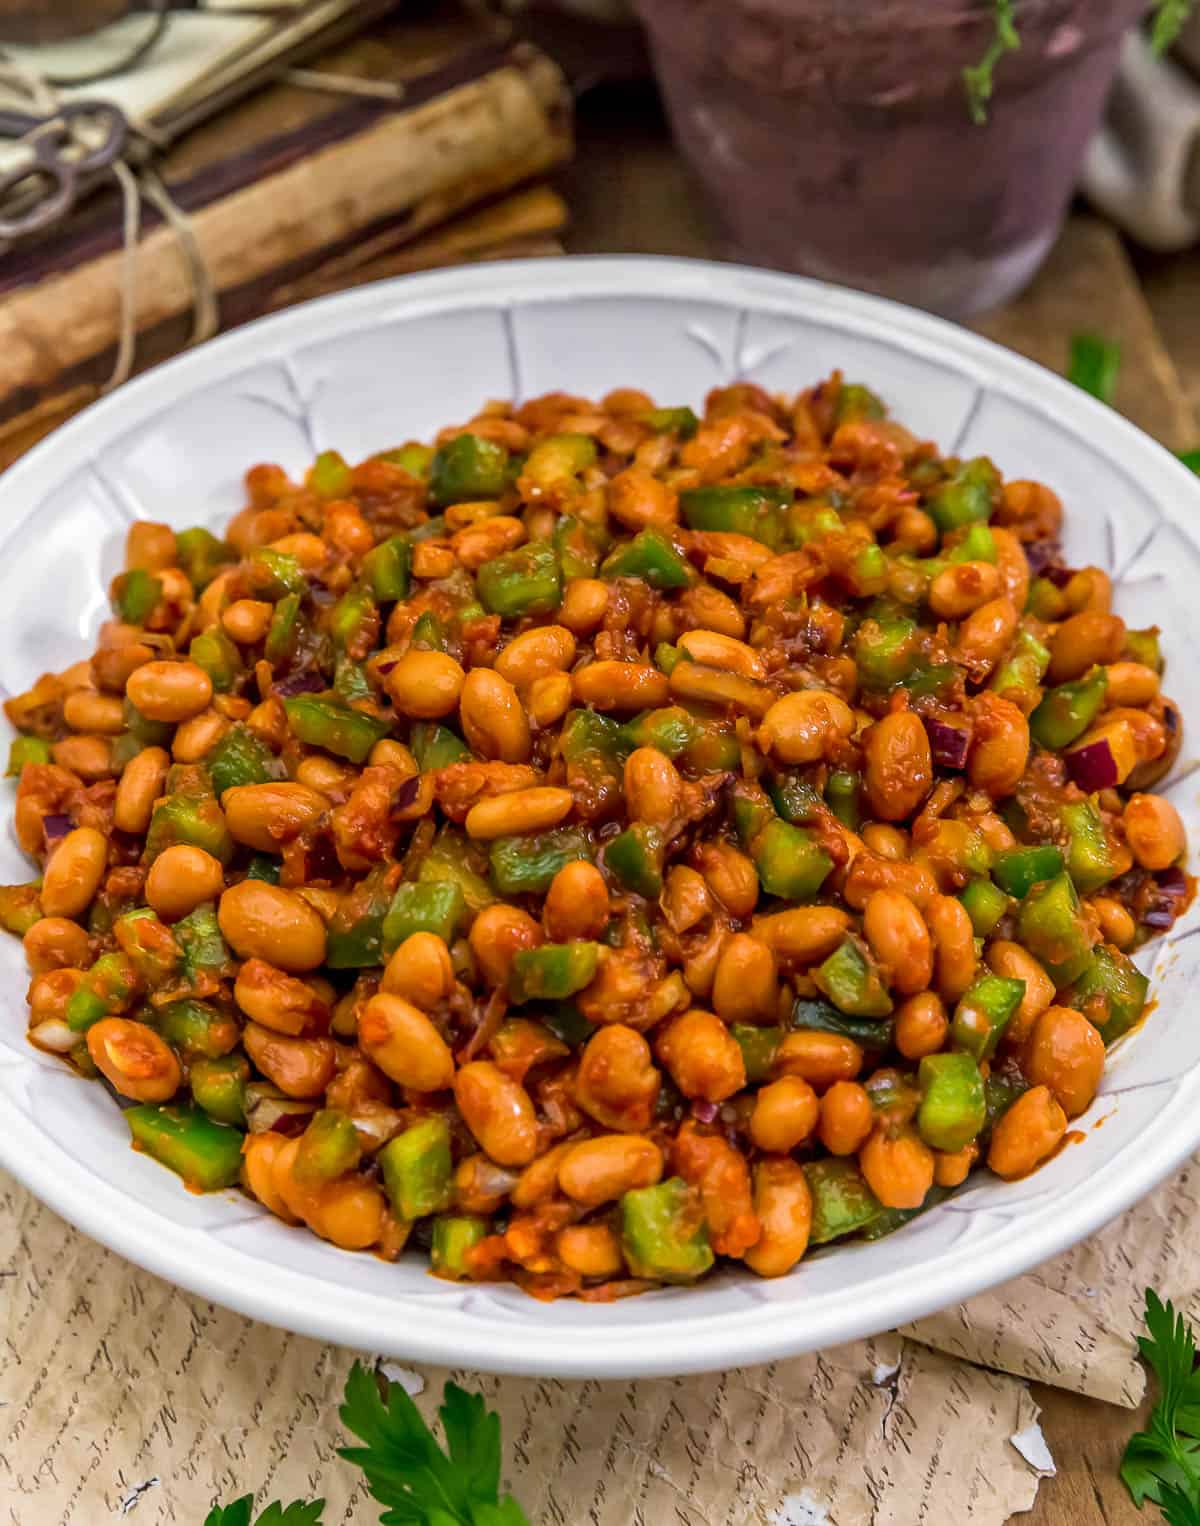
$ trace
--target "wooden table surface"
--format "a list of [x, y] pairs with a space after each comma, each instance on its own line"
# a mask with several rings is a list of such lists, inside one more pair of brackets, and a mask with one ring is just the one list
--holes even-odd
[[[1015, 305], [980, 320], [974, 327], [1051, 367], [1064, 369], [1071, 334], [1089, 328], [1121, 341], [1123, 354], [1116, 406], [1175, 450], [1200, 443], [1191, 403], [1122, 244], [1109, 227], [1092, 218], [1075, 217], [1032, 288]], [[579, 104], [579, 154], [562, 181], [573, 219], [565, 244], [574, 253], [652, 253], [710, 257], [718, 251], [703, 207], [675, 155], [653, 91], [648, 86], [632, 85], [591, 91]], [[1029, 1526], [1150, 1526], [1149, 1515], [1135, 1510], [1116, 1473], [1125, 1441], [1143, 1423], [1148, 1404], [1134, 1412], [1035, 1383], [1031, 1390], [1042, 1410], [1041, 1423], [1059, 1474], [1042, 1484], [1034, 1510], [1018, 1518]], [[1200, 258], [1146, 263], [1156, 307], [1171, 315], [1195, 400], [1200, 404]]]

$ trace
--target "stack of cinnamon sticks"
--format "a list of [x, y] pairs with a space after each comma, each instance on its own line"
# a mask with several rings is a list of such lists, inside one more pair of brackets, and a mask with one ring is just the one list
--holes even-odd
[[[572, 152], [570, 95], [558, 66], [530, 45], [504, 42], [476, 19], [452, 19], [392, 24], [312, 65], [297, 81], [280, 83], [190, 133], [168, 153], [159, 171], [177, 207], [184, 211], [217, 299], [222, 329], [297, 301], [385, 276], [470, 260], [562, 252], [556, 238], [566, 222], [566, 205], [541, 179]], [[49, 238], [11, 250], [0, 263], [0, 467], [6, 464], [97, 395], [112, 372], [123, 321], [121, 282], [124, 256], [120, 200], [115, 190], [97, 195]], [[135, 265], [136, 369], [145, 369], [184, 347], [193, 328], [196, 291], [177, 226], [144, 214]]]

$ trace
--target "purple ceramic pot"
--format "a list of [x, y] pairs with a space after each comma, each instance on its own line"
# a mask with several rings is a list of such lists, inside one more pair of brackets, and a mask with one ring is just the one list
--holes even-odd
[[1114, 73], [1122, 34], [1146, 10], [1146, 0], [1017, 0], [1021, 47], [998, 62], [987, 123], [976, 127], [968, 113], [962, 70], [982, 58], [994, 31], [987, 0], [635, 0], [646, 27], [678, 144], [705, 189], [731, 257], [844, 282], [957, 316], [997, 304], [1024, 286], [1048, 250], [1066, 212], [1087, 141], [1097, 126]]

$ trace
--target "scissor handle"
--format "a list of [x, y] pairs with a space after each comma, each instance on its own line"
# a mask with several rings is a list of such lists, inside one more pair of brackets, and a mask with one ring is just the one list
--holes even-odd
[[0, 211], [0, 239], [12, 239], [38, 231], [56, 222], [72, 206], [75, 196], [75, 177], [71, 168], [52, 154], [38, 154], [28, 163], [0, 174], [0, 206], [11, 191], [24, 182], [38, 178], [51, 183], [51, 189], [39, 198], [26, 210], [7, 217]]
[[75, 173], [84, 174], [109, 167], [122, 156], [128, 140], [128, 122], [122, 110], [113, 103], [97, 100], [81, 100], [64, 103], [55, 114], [70, 126], [74, 119], [100, 123], [104, 129], [104, 137], [98, 144], [70, 161]]

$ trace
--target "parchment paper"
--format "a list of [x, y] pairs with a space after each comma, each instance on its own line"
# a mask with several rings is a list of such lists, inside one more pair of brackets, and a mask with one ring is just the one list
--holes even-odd
[[[718, 1375], [627, 1383], [574, 1383], [452, 1375], [483, 1392], [503, 1417], [506, 1481], [536, 1526], [666, 1526], [998, 1526], [1033, 1503], [1039, 1477], [1009, 1439], [1035, 1426], [1037, 1411], [1024, 1384], [891, 1335], [806, 1358]], [[271, 1329], [214, 1307], [136, 1269], [74, 1231], [10, 1179], [0, 1175], [0, 1521], [5, 1526], [94, 1526], [110, 1520], [199, 1526], [211, 1505], [256, 1489], [260, 1501], [324, 1496], [327, 1526], [374, 1524], [380, 1512], [359, 1487], [357, 1471], [334, 1455], [342, 1437], [335, 1409], [354, 1354]], [[385, 1364], [431, 1417], [448, 1373]]]

